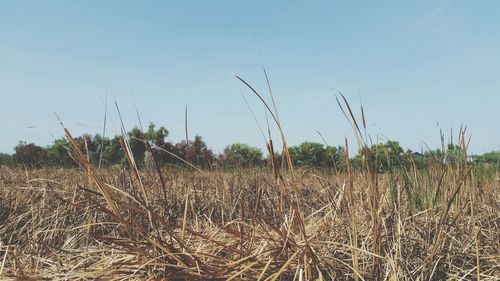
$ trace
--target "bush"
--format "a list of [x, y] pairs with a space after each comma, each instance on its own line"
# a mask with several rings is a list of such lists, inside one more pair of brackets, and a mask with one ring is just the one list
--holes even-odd
[[4, 153], [0, 153], [0, 165], [11, 165], [12, 163], [12, 156], [8, 154]]
[[175, 145], [175, 151], [177, 155], [181, 158], [198, 167], [211, 167], [215, 161], [215, 157], [212, 151], [207, 146], [205, 142], [203, 141], [201, 136], [197, 135], [194, 141], [189, 141], [189, 144], [184, 141], [180, 142]]
[[28, 144], [25, 142], [20, 141], [20, 142], [15, 148], [15, 153], [13, 159], [15, 163], [24, 165], [30, 168], [41, 167], [48, 164], [48, 155], [47, 150], [42, 147], [38, 146], [33, 143]]
[[235, 143], [225, 148], [223, 153], [220, 158], [224, 166], [229, 167], [250, 167], [259, 166], [264, 163], [263, 158], [263, 154], [261, 150], [257, 148], [244, 144], [239, 143]]

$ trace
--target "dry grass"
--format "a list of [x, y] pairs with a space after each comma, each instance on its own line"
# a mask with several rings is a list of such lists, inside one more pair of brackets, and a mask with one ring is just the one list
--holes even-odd
[[[462, 167], [435, 167], [429, 170], [387, 175], [369, 175], [362, 171], [334, 175], [297, 170], [294, 183], [286, 179], [280, 181], [264, 171], [248, 170], [234, 173], [161, 170], [166, 190], [164, 195], [157, 171], [142, 171], [136, 174], [125, 170], [96, 170], [84, 165], [82, 170], [65, 170], [49, 169], [29, 171], [1, 168], [0, 174], [0, 275], [2, 279], [127, 280], [131, 279], [220, 280], [389, 280], [500, 280], [500, 199], [498, 183], [488, 177], [478, 176], [474, 168]], [[377, 197], [373, 199], [374, 184], [377, 189]]]

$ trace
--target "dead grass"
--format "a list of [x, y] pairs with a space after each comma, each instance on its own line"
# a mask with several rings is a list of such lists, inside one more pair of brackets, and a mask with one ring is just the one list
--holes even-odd
[[[96, 170], [90, 173], [89, 169], [75, 170], [48, 169], [29, 171], [1, 168], [0, 177], [0, 277], [17, 279], [126, 280], [132, 279], [221, 280], [399, 280], [500, 280], [500, 201], [497, 183], [475, 178], [473, 168], [457, 170], [444, 166], [427, 172], [415, 172], [413, 186], [408, 183], [403, 175], [379, 175], [375, 183], [364, 171], [335, 176], [321, 173], [297, 172], [294, 188], [288, 180], [277, 183], [273, 175], [260, 171], [249, 170], [236, 173], [208, 172], [188, 172], [176, 170], [162, 170], [167, 194], [165, 199], [158, 174], [151, 171], [142, 171], [136, 174], [123, 170]], [[374, 183], [378, 188], [376, 214], [372, 212], [373, 199], [370, 195]], [[421, 204], [416, 206], [405, 190], [410, 189], [412, 195], [420, 198]], [[303, 220], [303, 230], [295, 222], [299, 209]], [[285, 198], [295, 198], [298, 208]]]

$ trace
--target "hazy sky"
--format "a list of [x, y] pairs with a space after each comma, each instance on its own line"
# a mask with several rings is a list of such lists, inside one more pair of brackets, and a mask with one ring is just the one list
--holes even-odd
[[263, 126], [265, 122], [263, 107], [233, 75], [237, 74], [246, 79], [260, 91], [267, 90], [259, 52], [268, 72], [280, 115], [289, 143], [293, 145], [305, 140], [322, 141], [315, 131], [320, 131], [330, 144], [341, 145], [345, 137], [353, 141], [353, 134], [335, 102], [334, 88], [344, 93], [358, 112], [361, 99], [365, 109], [369, 133], [376, 142], [377, 133], [399, 141], [403, 146], [418, 150], [427, 145], [437, 147], [440, 141], [437, 122], [448, 135], [451, 128], [457, 131], [463, 123], [472, 135], [471, 151], [481, 153], [500, 148], [499, 114], [500, 104], [500, 1], [194, 1], [0, 1], [0, 152], [10, 152], [20, 139], [45, 145], [64, 135], [53, 112], [56, 112], [74, 136], [86, 132], [96, 133], [102, 130], [105, 98], [109, 114], [108, 135], [118, 133], [119, 122], [113, 102], [116, 97], [127, 130], [138, 124], [134, 104], [134, 99], [143, 123], [153, 122], [169, 128], [171, 141], [180, 141], [184, 135], [184, 106], [189, 107], [189, 135], [200, 134], [215, 151], [221, 151], [225, 145], [237, 141], [264, 148], [261, 133], [240, 95], [245, 95]]

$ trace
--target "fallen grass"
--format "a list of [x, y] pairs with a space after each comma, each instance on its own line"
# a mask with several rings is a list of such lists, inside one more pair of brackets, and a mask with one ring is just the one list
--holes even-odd
[[[11, 169], [3, 167], [0, 176], [0, 274], [1, 278], [63, 280], [111, 279], [242, 280], [444, 280], [471, 279], [500, 280], [500, 197], [495, 182], [475, 179], [473, 167], [466, 171], [447, 170], [444, 179], [439, 169], [452, 169], [448, 167], [414, 174], [420, 186], [413, 187], [412, 196], [422, 196], [424, 209], [416, 209], [403, 190], [408, 187], [403, 175], [378, 175], [377, 236], [374, 236], [372, 211], [368, 188], [374, 181], [363, 172], [358, 171], [334, 176], [329, 174], [306, 172], [297, 177], [294, 189], [286, 179], [280, 189], [272, 174], [254, 170], [226, 173], [215, 171], [188, 172], [177, 170], [161, 170], [168, 191], [165, 199], [158, 175], [152, 171], [141, 171], [137, 174], [121, 169], [95, 171], [96, 175], [89, 181], [89, 169], [73, 170], [45, 169], [29, 171]], [[293, 223], [297, 215], [292, 202], [279, 203], [283, 197], [281, 192], [287, 192], [298, 204], [303, 216], [305, 239], [301, 229]], [[438, 190], [442, 194], [437, 198], [428, 198]], [[391, 193], [390, 186], [396, 186], [395, 199]]]

